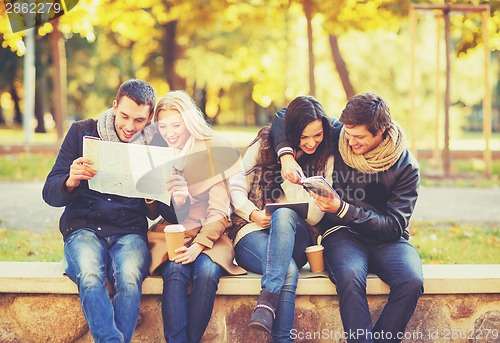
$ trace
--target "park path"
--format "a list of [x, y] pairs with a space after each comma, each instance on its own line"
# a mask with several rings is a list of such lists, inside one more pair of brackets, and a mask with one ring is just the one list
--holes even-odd
[[[441, 221], [468, 222], [484, 222], [497, 223], [500, 227], [500, 188], [447, 188], [421, 187], [419, 198], [412, 220]], [[54, 208], [47, 205], [41, 197], [43, 182], [25, 182], [21, 183], [11, 182], [0, 182], [0, 227], [15, 229], [24, 229], [40, 233], [57, 230], [59, 218], [64, 208]]]

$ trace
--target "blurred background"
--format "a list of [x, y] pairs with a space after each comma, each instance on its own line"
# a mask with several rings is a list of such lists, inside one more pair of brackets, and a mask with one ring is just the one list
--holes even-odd
[[[5, 9], [5, 3], [0, 2], [0, 132], [0, 146], [58, 145], [72, 121], [89, 117], [96, 118], [111, 105], [119, 84], [130, 78], [140, 78], [152, 83], [160, 96], [172, 89], [184, 89], [189, 92], [214, 126], [234, 138], [239, 146], [246, 146], [260, 127], [270, 122], [273, 113], [298, 95], [311, 94], [319, 100], [329, 115], [338, 117], [348, 99], [354, 94], [369, 91], [376, 92], [388, 102], [393, 116], [411, 136], [413, 150], [423, 150], [420, 159], [429, 161], [437, 168], [443, 165], [439, 154], [429, 155], [430, 150], [443, 149], [446, 123], [450, 149], [479, 151], [478, 155], [463, 155], [462, 159], [476, 158], [473, 168], [484, 169], [481, 154], [485, 147], [482, 131], [485, 70], [483, 14], [479, 12], [450, 12], [450, 74], [449, 121], [444, 121], [444, 96], [446, 61], [442, 10], [417, 11], [413, 34], [408, 0], [333, 0], [329, 1], [311, 0], [188, 0], [176, 1], [154, 0], [82, 0], [65, 2], [73, 8], [59, 18], [29, 30], [13, 33]], [[487, 17], [492, 134], [490, 144], [493, 154], [500, 149], [500, 1], [474, 0], [451, 0], [450, 5], [489, 6]], [[35, 89], [33, 116], [26, 115], [26, 81]], [[36, 69], [32, 78], [26, 77], [24, 64], [31, 55]], [[412, 2], [419, 5], [443, 5], [445, 0]], [[29, 31], [35, 39], [31, 49], [27, 43]], [[499, 173], [494, 163], [493, 174]], [[415, 96], [412, 101], [412, 83]]]

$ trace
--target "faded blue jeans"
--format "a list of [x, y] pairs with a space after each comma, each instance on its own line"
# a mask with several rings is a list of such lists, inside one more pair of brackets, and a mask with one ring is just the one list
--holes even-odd
[[312, 245], [307, 227], [303, 219], [298, 216], [295, 211], [285, 208], [281, 208], [272, 213], [270, 230], [263, 230], [252, 232], [244, 236], [235, 247], [236, 260], [239, 265], [249, 271], [263, 275], [261, 283], [263, 289], [275, 294], [279, 294], [279, 302], [271, 334], [273, 342], [291, 342], [290, 332], [293, 328], [295, 311], [295, 294], [297, 286], [299, 269], [308, 261], [305, 252], [305, 247]]
[[[416, 307], [418, 299], [423, 292], [423, 277], [421, 260], [416, 250], [406, 239], [402, 238], [395, 242], [383, 243], [364, 240], [346, 229], [342, 229], [327, 236], [323, 241], [326, 266], [330, 278], [336, 285], [339, 301], [340, 312], [344, 328], [349, 342], [400, 342], [403, 337], [406, 327]], [[373, 327], [366, 296], [366, 281], [368, 273], [374, 273], [391, 288], [388, 301]]]
[[[96, 342], [130, 342], [138, 319], [142, 289], [142, 282], [148, 274], [150, 255], [146, 237], [138, 234], [113, 235], [105, 238], [99, 237], [91, 230], [82, 229], [74, 232], [64, 242], [65, 271], [68, 277], [76, 283], [79, 291], [81, 307], [88, 323], [91, 334]], [[114, 291], [113, 299], [111, 302], [106, 283], [108, 279]]]
[[[164, 326], [164, 334], [168, 343], [186, 342], [193, 343], [200, 341], [209, 322], [212, 312], [219, 280], [223, 272], [222, 267], [215, 263], [206, 254], [200, 253], [194, 262], [185, 265], [169, 261], [165, 262], [160, 268], [160, 272], [164, 280], [162, 299], [162, 311]], [[188, 301], [188, 286], [191, 285], [191, 292]]]

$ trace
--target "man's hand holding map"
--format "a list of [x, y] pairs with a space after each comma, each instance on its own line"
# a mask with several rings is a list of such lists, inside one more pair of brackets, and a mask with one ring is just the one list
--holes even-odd
[[168, 163], [175, 159], [175, 152], [173, 148], [133, 144], [128, 144], [104, 141], [90, 137], [84, 137], [83, 155], [93, 161], [93, 168], [98, 172], [89, 182], [89, 188], [100, 192], [130, 197], [153, 199], [169, 204], [170, 196], [165, 185], [167, 181], [172, 175], [172, 163]]

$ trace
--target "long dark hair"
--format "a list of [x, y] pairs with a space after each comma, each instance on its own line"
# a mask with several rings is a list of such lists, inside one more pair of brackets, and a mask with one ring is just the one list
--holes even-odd
[[313, 96], [298, 96], [289, 105], [285, 114], [285, 128], [288, 141], [291, 143], [293, 149], [298, 150], [302, 133], [308, 124], [317, 120], [321, 120], [323, 128], [323, 140], [319, 145], [314, 154], [309, 155], [304, 153], [298, 155], [297, 161], [302, 168], [306, 176], [323, 175], [327, 160], [332, 152], [332, 127], [320, 103]]
[[[285, 117], [285, 127], [287, 138], [292, 145], [292, 148], [297, 149], [300, 143], [300, 138], [305, 127], [310, 123], [318, 119], [322, 120], [324, 134], [324, 138], [322, 142], [318, 147], [314, 154], [310, 155], [304, 153], [297, 160], [307, 176], [318, 175], [323, 175], [327, 159], [331, 155], [332, 143], [332, 127], [319, 102], [314, 98], [310, 96], [299, 96], [292, 101], [286, 110]], [[259, 150], [257, 164], [246, 173], [261, 172], [262, 176], [259, 185], [262, 189], [265, 202], [276, 202], [283, 193], [281, 186], [283, 180], [281, 176], [281, 169], [275, 149], [270, 126], [266, 126], [259, 130], [257, 137], [250, 143], [249, 147], [259, 141], [262, 143]]]
[[261, 176], [259, 186], [263, 193], [264, 203], [275, 203], [283, 193], [281, 186], [283, 180], [281, 176], [281, 166], [278, 162], [278, 157], [274, 148], [274, 144], [271, 132], [271, 126], [267, 125], [260, 129], [255, 139], [250, 144], [250, 146], [260, 141], [260, 146], [258, 154], [258, 160], [255, 166], [252, 167], [247, 173], [247, 175], [253, 173], [251, 172], [261, 173]]

